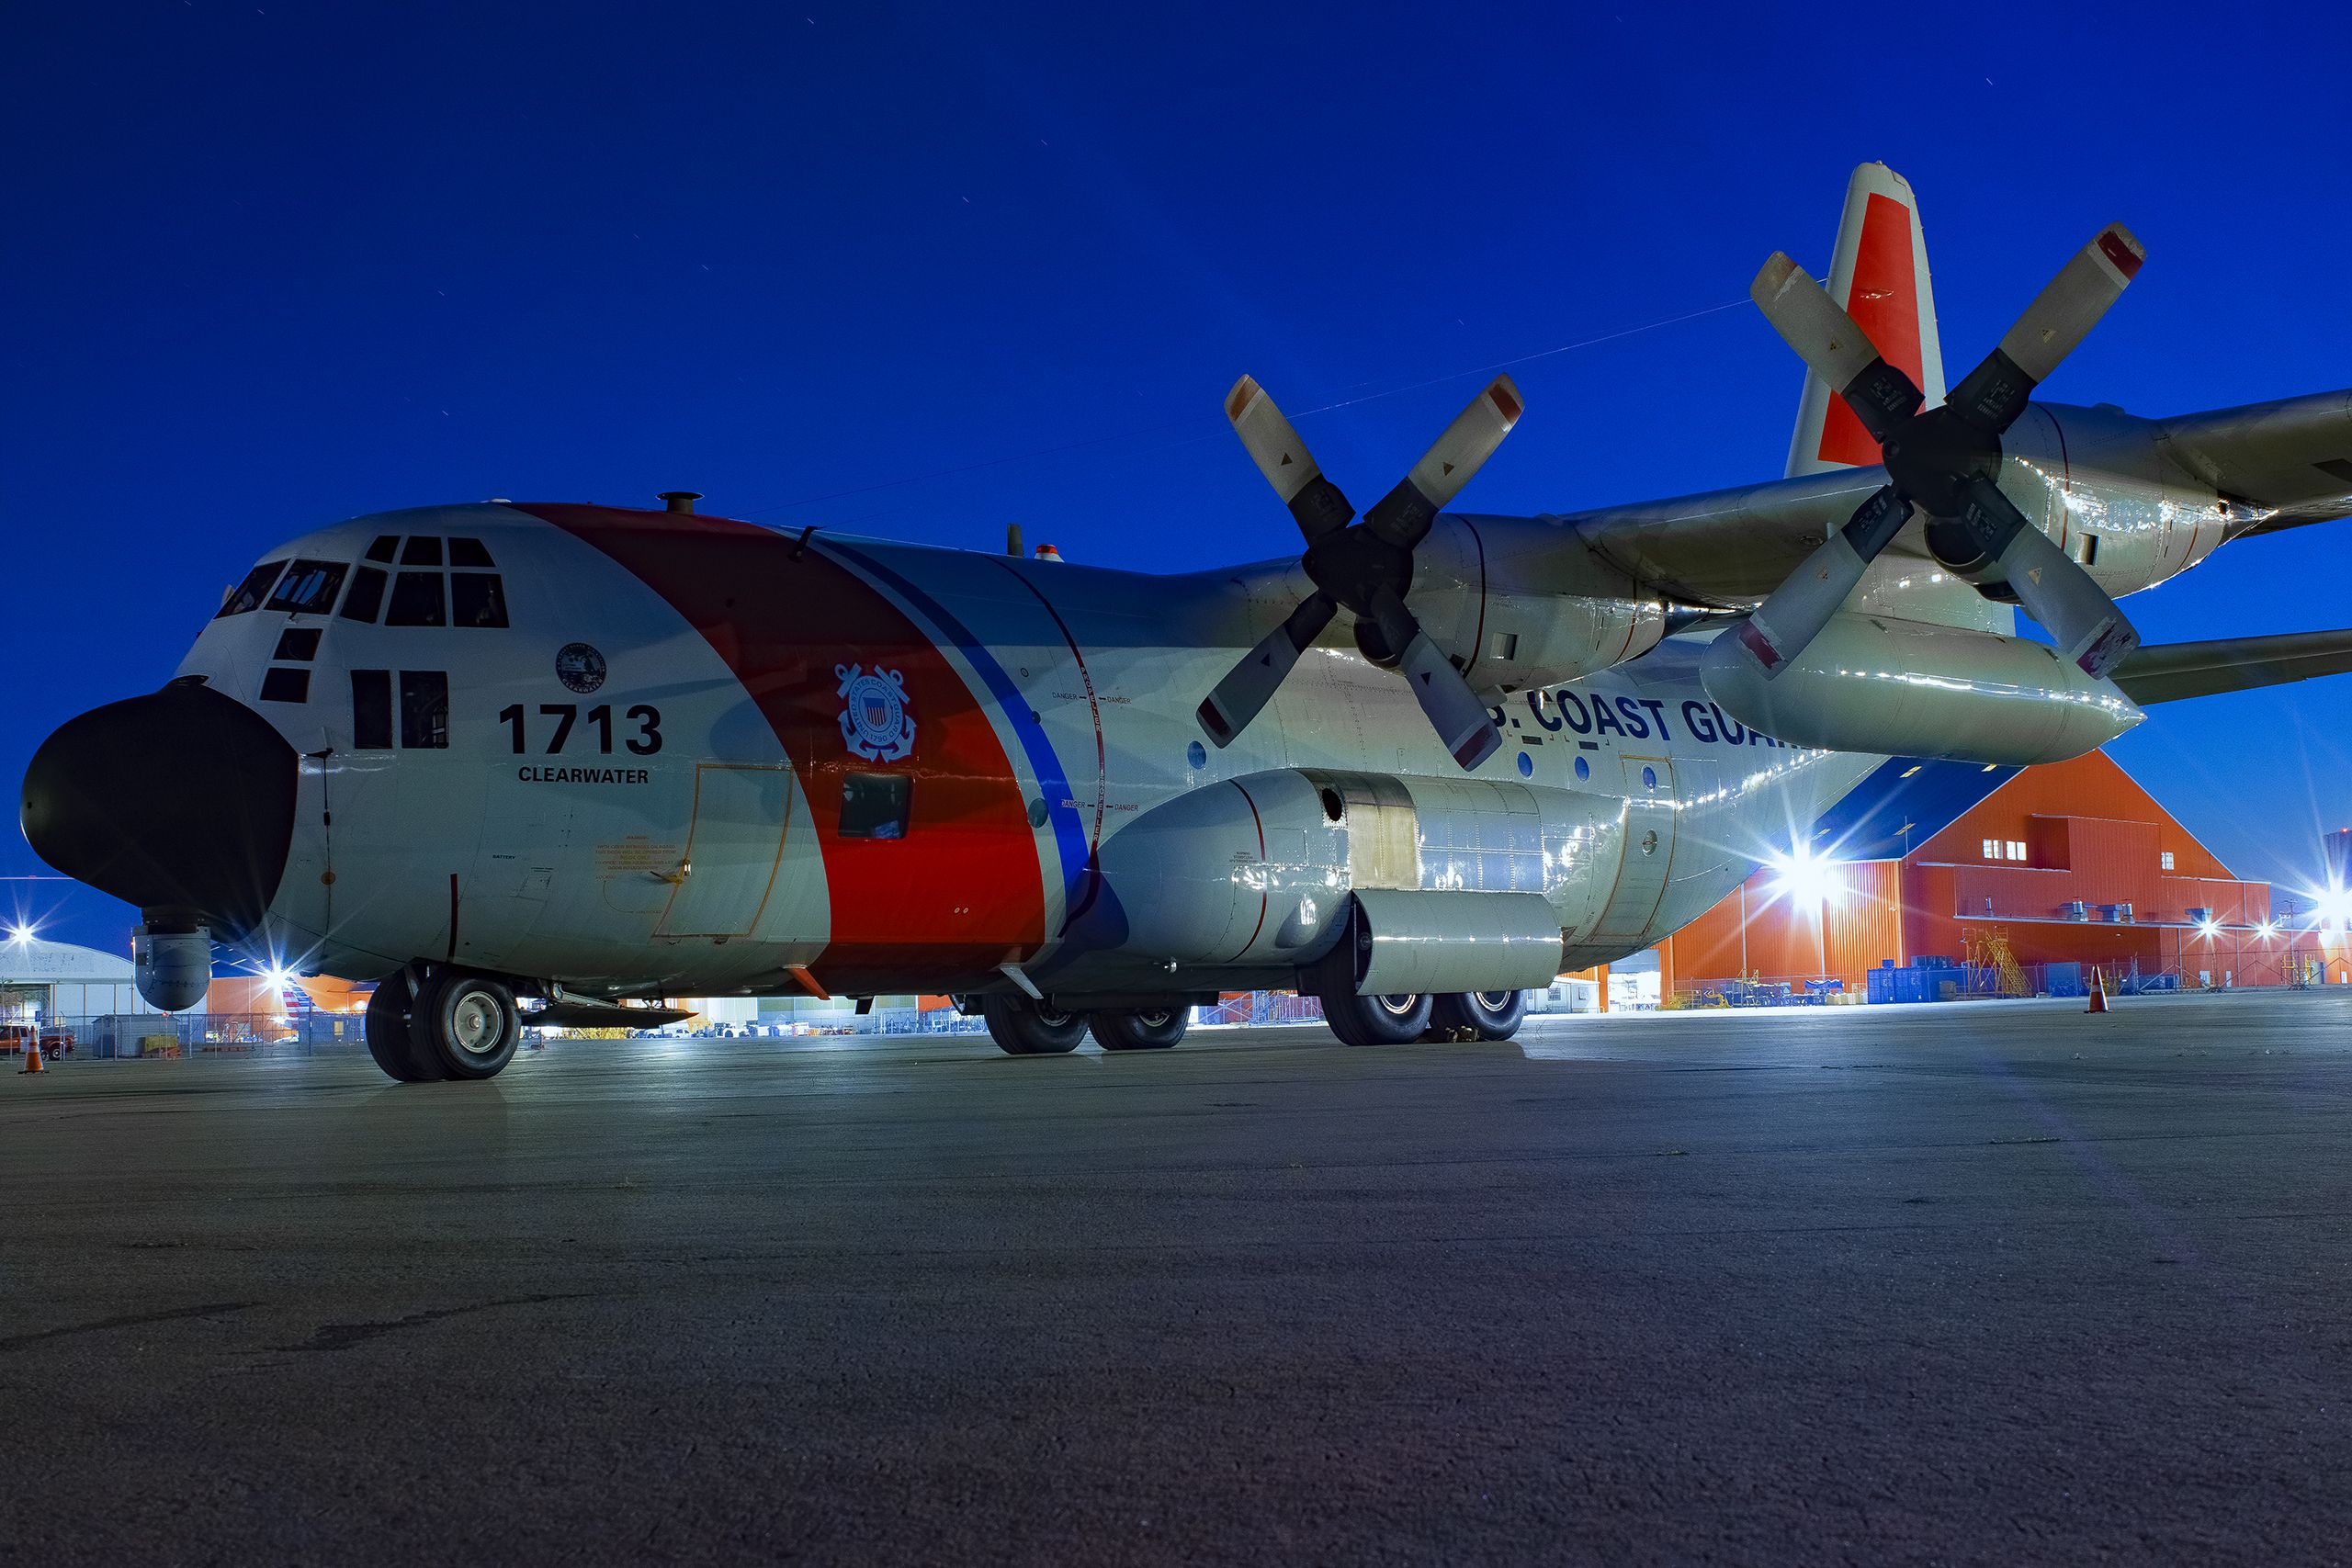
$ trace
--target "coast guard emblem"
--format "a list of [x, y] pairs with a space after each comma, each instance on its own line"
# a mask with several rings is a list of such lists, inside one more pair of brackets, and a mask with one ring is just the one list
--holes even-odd
[[844, 704], [838, 723], [851, 753], [876, 761], [901, 760], [912, 750], [916, 726], [908, 709], [902, 672], [877, 667], [871, 672], [861, 672], [861, 665], [836, 665], [837, 693]]

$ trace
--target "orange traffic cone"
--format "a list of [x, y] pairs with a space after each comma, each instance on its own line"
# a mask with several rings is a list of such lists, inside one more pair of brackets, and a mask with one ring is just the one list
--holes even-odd
[[40, 1046], [39, 1036], [35, 1034], [28, 1040], [26, 1064], [20, 1070], [20, 1074], [40, 1074], [46, 1070]]
[[2109, 1010], [2109, 1002], [2104, 985], [2103, 974], [2095, 971], [2093, 983], [2086, 1010], [2087, 1013], [2106, 1013]]

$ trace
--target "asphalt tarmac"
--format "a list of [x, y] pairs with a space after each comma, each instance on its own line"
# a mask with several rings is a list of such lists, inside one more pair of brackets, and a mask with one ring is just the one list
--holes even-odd
[[1512, 1044], [1342, 1049], [1314, 1029], [1199, 1033], [1174, 1053], [1008, 1059], [981, 1041], [580, 1043], [524, 1057], [492, 1085], [390, 1086], [359, 1055], [280, 1062], [74, 1063], [0, 1088], [0, 1562], [2346, 1562], [2352, 1531], [2352, 994], [2243, 994], [2128, 1001], [2104, 1019], [2062, 1002], [1537, 1021]]

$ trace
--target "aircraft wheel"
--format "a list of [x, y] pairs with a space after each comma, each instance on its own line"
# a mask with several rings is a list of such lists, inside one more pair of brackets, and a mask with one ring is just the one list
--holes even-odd
[[1408, 1043], [1418, 1039], [1430, 1023], [1433, 999], [1427, 994], [1405, 994], [1362, 996], [1351, 993], [1330, 993], [1320, 998], [1327, 1023], [1341, 1043], [1354, 1047]]
[[990, 995], [982, 999], [982, 1012], [990, 1036], [1002, 1051], [1014, 1055], [1069, 1054], [1085, 1039], [1088, 1020], [1082, 1015], [1046, 1009], [1021, 995]]
[[413, 1022], [420, 1054], [430, 1053], [450, 1078], [472, 1080], [486, 1079], [501, 1072], [514, 1053], [520, 1035], [519, 1013], [511, 991], [499, 982], [459, 971], [438, 971], [425, 977], [415, 999]]
[[1440, 995], [1433, 998], [1431, 1022], [1436, 1028], [1447, 1031], [1468, 1031], [1480, 1040], [1499, 1042], [1511, 1038], [1520, 1028], [1527, 1010], [1526, 994], [1521, 990]]
[[1126, 1051], [1172, 1048], [1183, 1040], [1189, 1026], [1189, 1009], [1180, 1006], [1152, 1010], [1092, 1013], [1088, 1020], [1096, 1043], [1105, 1051]]
[[372, 994], [365, 1014], [364, 1032], [371, 1058], [385, 1074], [399, 1082], [439, 1081], [447, 1076], [437, 1056], [421, 1046], [413, 1018], [413, 1003], [409, 990], [409, 973], [404, 969], [382, 979]]

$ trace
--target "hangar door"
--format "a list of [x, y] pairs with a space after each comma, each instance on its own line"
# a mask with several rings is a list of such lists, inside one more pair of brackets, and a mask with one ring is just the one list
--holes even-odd
[[781, 860], [790, 798], [790, 773], [785, 765], [702, 763], [697, 765], [693, 821], [674, 890], [656, 933], [672, 937], [734, 937], [750, 933], [768, 898]]

